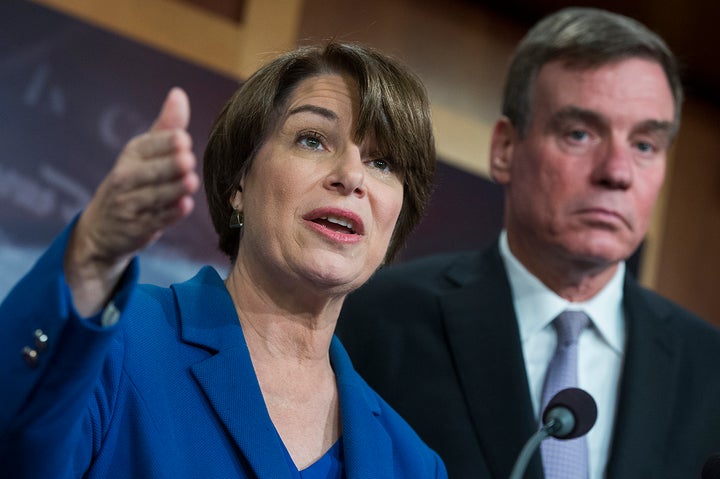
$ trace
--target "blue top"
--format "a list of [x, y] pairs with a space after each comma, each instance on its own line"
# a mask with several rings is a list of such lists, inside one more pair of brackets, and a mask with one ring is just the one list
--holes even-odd
[[[343, 472], [342, 443], [341, 438], [317, 461], [302, 471], [298, 471], [298, 479], [343, 479], [345, 476]], [[294, 465], [289, 453], [286, 458]]]
[[[295, 479], [298, 471], [288, 463], [287, 454], [266, 408], [231, 297], [216, 270], [206, 266], [191, 280], [165, 288], [137, 284], [138, 265], [135, 259], [124, 275], [110, 303], [122, 313], [118, 322], [107, 328], [77, 315], [63, 273], [63, 257], [71, 226], [64, 231], [0, 305], [0, 383], [3, 389], [0, 413], [0, 464], [7, 477], [39, 478], [108, 477], [171, 478], [221, 477]], [[448, 476], [439, 457], [424, 444], [408, 425], [358, 376], [338, 338], [332, 338], [330, 360], [336, 376], [341, 413], [342, 442], [308, 471], [311, 477], [342, 477], [343, 472], [348, 479], [383, 478], [444, 478]], [[26, 363], [21, 352], [25, 346], [38, 351], [36, 366]], [[34, 332], [41, 330], [48, 338], [45, 349], [35, 346]]]

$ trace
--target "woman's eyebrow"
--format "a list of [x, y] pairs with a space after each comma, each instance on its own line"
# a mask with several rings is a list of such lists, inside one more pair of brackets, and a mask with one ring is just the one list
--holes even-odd
[[310, 112], [321, 116], [330, 120], [337, 120], [338, 118], [337, 114], [333, 111], [316, 105], [307, 104], [305, 105], [301, 105], [292, 109], [288, 112], [288, 116], [304, 112]]

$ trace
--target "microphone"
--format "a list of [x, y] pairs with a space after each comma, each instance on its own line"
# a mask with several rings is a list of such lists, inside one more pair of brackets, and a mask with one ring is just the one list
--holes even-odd
[[543, 425], [526, 443], [518, 456], [509, 479], [521, 479], [533, 454], [541, 442], [550, 436], [564, 440], [580, 437], [586, 434], [594, 425], [597, 417], [597, 406], [591, 395], [582, 389], [576, 388], [567, 388], [558, 392], [548, 403], [542, 415]]
[[701, 475], [701, 479], [720, 479], [720, 453], [715, 453], [710, 456], [705, 463], [703, 467]]

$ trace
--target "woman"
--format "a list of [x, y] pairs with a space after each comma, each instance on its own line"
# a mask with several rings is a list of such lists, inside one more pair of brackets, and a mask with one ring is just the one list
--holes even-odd
[[364, 47], [333, 43], [324, 48], [303, 48], [280, 57], [253, 75], [228, 102], [213, 127], [204, 157], [204, 184], [220, 247], [233, 264], [225, 281], [208, 266], [189, 281], [166, 288], [137, 284], [137, 251], [159, 238], [165, 228], [191, 213], [198, 182], [187, 127], [190, 106], [182, 90], [172, 89], [151, 131], [130, 141], [82, 214], [68, 227], [0, 307], [3, 328], [0, 350], [24, 353], [8, 354], [0, 372], [10, 389], [1, 419], [0, 461], [18, 477], [231, 477], [288, 478], [447, 477], [442, 462], [358, 376], [333, 331], [344, 298], [396, 252], [421, 215], [429, 197], [434, 167], [434, 149], [426, 95], [419, 79], [387, 57]]

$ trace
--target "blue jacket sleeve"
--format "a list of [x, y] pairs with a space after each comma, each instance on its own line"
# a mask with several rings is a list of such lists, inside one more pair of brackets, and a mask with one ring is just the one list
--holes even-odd
[[[99, 317], [81, 318], [73, 306], [71, 295], [63, 273], [63, 257], [74, 222], [62, 232], [26, 275], [19, 281], [0, 305], [0, 391], [0, 463], [29, 461], [17, 455], [27, 455], [30, 450], [40, 451], [44, 461], [50, 459], [45, 455], [65, 455], [66, 463], [71, 449], [77, 449], [78, 444], [68, 444], [84, 438], [92, 442], [92, 437], [84, 437], [80, 430], [88, 427], [87, 416], [90, 410], [98, 411], [98, 407], [89, 405], [95, 394], [109, 349], [119, 326], [101, 327]], [[120, 312], [124, 309], [137, 282], [138, 270], [137, 260], [133, 260], [120, 282], [110, 304]], [[87, 456], [91, 454], [91, 445], [88, 441]]]

